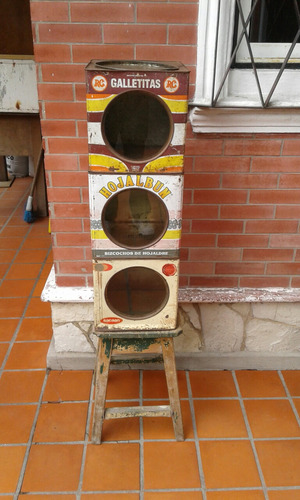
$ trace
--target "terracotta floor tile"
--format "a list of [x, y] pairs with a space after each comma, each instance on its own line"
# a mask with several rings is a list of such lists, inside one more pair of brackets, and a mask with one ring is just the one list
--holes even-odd
[[23, 218], [20, 213], [16, 215], [11, 216], [8, 222], [8, 226], [13, 226], [18, 227], [21, 226], [22, 228], [25, 223], [23, 220]]
[[254, 438], [286, 437], [300, 437], [300, 429], [290, 404], [288, 400], [247, 400], [244, 403], [250, 425]]
[[13, 263], [8, 273], [6, 278], [9, 279], [17, 280], [24, 279], [36, 279], [40, 271], [40, 264], [38, 263], [29, 263], [17, 264]]
[[30, 450], [28, 461], [24, 477], [22, 488], [22, 493], [31, 492], [72, 491], [77, 490], [79, 479], [83, 447], [80, 445], [68, 445], [61, 444], [57, 445], [33, 445]]
[[0, 341], [10, 341], [14, 334], [19, 322], [19, 319], [0, 319]]
[[[157, 439], [175, 439], [172, 419], [169, 417], [148, 417], [143, 419], [143, 427], [144, 439], [148, 440]], [[183, 425], [185, 439], [193, 439], [194, 437], [193, 427], [191, 415], [190, 410], [190, 406], [188, 401], [181, 401], [181, 406]], [[163, 401], [147, 401], [146, 405], [162, 405], [169, 404], [169, 402]]]
[[[33, 297], [38, 297], [40, 298], [42, 293], [45, 286], [45, 285], [47, 278], [40, 276], [39, 280], [37, 282], [35, 287], [33, 291]], [[47, 276], [48, 278], [48, 275]]]
[[[143, 397], [151, 399], [168, 398], [168, 393], [165, 374], [164, 370], [144, 370], [143, 373]], [[188, 396], [186, 380], [186, 376], [184, 371], [177, 371], [177, 375], [179, 392], [180, 397], [184, 398]]]
[[266, 482], [267, 487], [280, 486], [300, 486], [300, 440], [289, 440], [273, 441], [256, 441], [256, 447], [263, 474]]
[[8, 349], [9, 345], [8, 343], [0, 343], [0, 368], [3, 362]]
[[0, 278], [1, 280], [4, 279], [5, 276], [9, 268], [10, 264], [8, 263], [0, 263]]
[[1, 318], [19, 318], [22, 316], [27, 300], [27, 298], [0, 298], [0, 314]]
[[23, 249], [38, 249], [49, 248], [51, 244], [51, 241], [50, 236], [43, 237], [41, 236], [37, 236], [35, 237], [31, 237], [26, 239], [22, 248]]
[[45, 375], [45, 371], [30, 371], [22, 372], [16, 371], [18, 372], [4, 372], [1, 377], [0, 382], [0, 403], [4, 403], [8, 404], [13, 403], [24, 403], [37, 402], [39, 398], [43, 382]]
[[250, 443], [247, 441], [229, 440], [227, 441], [200, 441], [200, 449], [206, 485], [207, 488], [234, 488], [261, 487], [260, 481], [254, 457]]
[[[16, 232], [15, 228], [10, 226], [6, 226], [2, 231], [1, 233], [1, 237], [12, 237], [16, 236]], [[24, 225], [19, 227], [17, 233], [19, 237], [22, 236], [24, 237], [28, 232], [29, 228], [27, 228], [29, 227]], [[13, 200], [12, 202], [12, 206], [14, 204]]]
[[[93, 445], [88, 445], [87, 450], [83, 480], [82, 490], [86, 492], [89, 491], [139, 490], [139, 445], [135, 443], [121, 443], [117, 444], [109, 443], [104, 443], [99, 446]], [[96, 473], [95, 472], [95, 464], [101, 464]]]
[[41, 217], [37, 219], [36, 220], [35, 222], [32, 226], [32, 231], [38, 231], [41, 229], [46, 229], [48, 232], [48, 226], [49, 226], [48, 222], [48, 218], [46, 217]]
[[139, 370], [110, 370], [108, 378], [107, 395], [107, 400], [120, 399], [139, 399]]
[[[11, 196], [11, 194], [7, 192], [0, 200], [0, 208], [6, 208], [15, 209], [18, 201], [19, 201], [15, 195], [13, 196]], [[1, 189], [1, 195], [2, 193], [2, 187]]]
[[[27, 225], [23, 220], [24, 211], [24, 207], [18, 206], [14, 212], [17, 217], [19, 217], [19, 226], [22, 227], [27, 226]], [[17, 203], [20, 200], [16, 200]], [[25, 203], [25, 199], [24, 197], [24, 201]]]
[[231, 491], [211, 492], [207, 492], [207, 500], [264, 500], [265, 498], [263, 491], [237, 490], [235, 491]]
[[51, 315], [51, 306], [49, 302], [44, 302], [38, 297], [32, 297], [30, 301], [27, 309], [25, 315], [27, 317], [50, 317]]
[[5, 264], [0, 263], [0, 279], [4, 279], [5, 276], [9, 268], [9, 264], [7, 263], [3, 263]]
[[55, 404], [43, 404], [40, 410], [36, 427], [33, 440], [36, 442], [57, 442], [80, 441], [84, 440], [88, 405], [87, 403], [59, 403]]
[[[48, 495], [41, 494], [43, 495], [35, 494], [26, 494], [26, 498], [24, 495], [24, 498], [31, 500], [76, 500], [76, 495], [68, 494], [46, 494]], [[89, 500], [94, 500], [93, 497]], [[20, 496], [20, 500], [21, 500], [22, 496]]]
[[0, 237], [0, 249], [17, 249], [21, 246], [23, 241], [23, 237]]
[[22, 342], [14, 344], [11, 351], [6, 364], [5, 369], [10, 370], [37, 369], [46, 367], [46, 358], [49, 347], [49, 342]]
[[113, 494], [105, 493], [103, 494], [99, 493], [96, 493], [92, 494], [82, 494], [81, 496], [81, 500], [139, 500], [139, 494], [131, 493], [133, 494], [127, 493], [111, 493]]
[[293, 401], [295, 406], [298, 413], [299, 419], [300, 417], [300, 399], [296, 399], [296, 397]]
[[43, 401], [53, 402], [68, 401], [78, 401], [89, 400], [93, 371], [51, 371], [48, 377], [43, 397]]
[[278, 374], [276, 371], [260, 371], [247, 370], [243, 371], [237, 371], [236, 374], [242, 397], [249, 398], [253, 398], [278, 397], [286, 397], [285, 391]]
[[[103, 422], [102, 439], [103, 442], [113, 441], [117, 441], [138, 440], [140, 437], [140, 429], [139, 418], [132, 418], [112, 419], [106, 420]], [[127, 406], [138, 406], [140, 402], [136, 401], [126, 402], [121, 401], [116, 403], [110, 402], [106, 402], [106, 407], [114, 407], [118, 406], [122, 407]], [[89, 434], [91, 438], [92, 424], [92, 418], [91, 423]]]
[[1, 465], [0, 470], [0, 493], [14, 493], [17, 485], [26, 449], [26, 446], [7, 446], [3, 447], [0, 447], [0, 461]]
[[198, 436], [201, 438], [214, 438], [237, 437], [247, 437], [247, 431], [240, 405], [238, 401], [224, 400], [195, 400], [194, 405]]
[[48, 255], [46, 262], [47, 263], [52, 266], [53, 264], [53, 250], [52, 247]]
[[52, 330], [52, 323], [51, 318], [24, 318], [21, 324], [17, 337], [17, 341], [42, 340], [50, 340], [52, 336], [53, 331]]
[[6, 216], [6, 218], [10, 215], [11, 211], [11, 207], [9, 205], [7, 206], [4, 205], [6, 204], [1, 201], [3, 200], [0, 200], [0, 204], [1, 214], [5, 216]]
[[11, 263], [16, 253], [15, 250], [11, 250], [7, 249], [9, 250], [0, 250], [0, 261], [2, 264], [7, 263]]
[[0, 443], [4, 444], [21, 443], [27, 443], [30, 433], [37, 406], [35, 405], [7, 405], [5, 406], [0, 406]]
[[200, 491], [198, 492], [180, 491], [182, 492], [145, 492], [144, 495], [144, 500], [202, 500], [202, 494]]
[[30, 294], [35, 283], [35, 280], [29, 279], [5, 279], [0, 288], [0, 297], [28, 297]]
[[22, 249], [20, 251], [16, 257], [15, 262], [16, 264], [33, 263], [43, 263], [46, 257], [48, 249], [35, 249], [34, 251], [30, 250]]
[[145, 489], [159, 489], [200, 488], [200, 479], [198, 471], [197, 459], [195, 445], [193, 442], [146, 442], [144, 445], [144, 481]]
[[287, 371], [283, 372], [283, 376], [291, 396], [300, 396], [300, 370], [290, 370], [292, 371]]
[[283, 491], [284, 490], [274, 491], [268, 491], [269, 500], [300, 500], [300, 488], [296, 490], [295, 489], [291, 490], [287, 490]]
[[193, 397], [237, 397], [237, 395], [232, 375], [229, 371], [190, 371], [189, 374]]
[[41, 271], [41, 275], [39, 275], [45, 279], [45, 281], [46, 281], [53, 266], [53, 259], [51, 258], [50, 260], [43, 265], [43, 269]]

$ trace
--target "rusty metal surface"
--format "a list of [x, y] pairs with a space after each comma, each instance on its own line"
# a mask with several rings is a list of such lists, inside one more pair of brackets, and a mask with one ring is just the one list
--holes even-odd
[[37, 86], [35, 62], [32, 60], [16, 60], [0, 59], [0, 112], [17, 113], [39, 113]]
[[119, 71], [133, 71], [131, 70], [140, 71], [178, 71], [182, 65], [178, 62], [167, 62], [169, 63], [152, 61], [122, 60], [96, 60], [93, 62], [95, 69], [101, 69]]
[[[166, 173], [182, 172], [184, 164], [185, 129], [187, 120], [189, 71], [181, 62], [131, 61], [102, 61], [92, 60], [85, 69], [86, 76], [89, 165], [89, 171], [109, 173], [141, 172]], [[136, 141], [130, 137], [130, 129], [135, 126]], [[152, 127], [146, 131], [147, 115], [151, 121]], [[116, 113], [120, 107], [120, 114]]]
[[[134, 267], [129, 261], [117, 259], [117, 260], [95, 262], [96, 266], [93, 273], [94, 281], [94, 312], [95, 332], [109, 331], [171, 330], [177, 327], [178, 287], [179, 261], [175, 260], [153, 259], [145, 259], [141, 261], [136, 261]], [[168, 265], [175, 269], [173, 274], [165, 274]], [[102, 263], [102, 270], [97, 270], [99, 263]]]

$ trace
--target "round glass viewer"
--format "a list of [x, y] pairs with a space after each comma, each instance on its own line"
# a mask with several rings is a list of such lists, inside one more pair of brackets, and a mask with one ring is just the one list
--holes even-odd
[[119, 246], [130, 249], [139, 249], [151, 246], [162, 238], [168, 226], [169, 219], [167, 209], [162, 199], [150, 191], [140, 188], [132, 188], [123, 190], [117, 193], [110, 198], [105, 205], [102, 212], [102, 225], [105, 233], [109, 239]]
[[161, 98], [149, 92], [132, 90], [121, 94], [117, 96], [109, 103], [104, 112], [102, 123], [102, 133], [104, 140], [113, 153], [122, 159], [137, 162], [150, 160], [158, 156], [164, 151], [170, 142], [173, 132], [173, 126], [171, 117], [171, 113]]
[[164, 308], [169, 298], [169, 292], [166, 280], [157, 272], [151, 269], [140, 266], [133, 266], [120, 271], [113, 276], [106, 285], [105, 294], [106, 301], [111, 310], [117, 315], [125, 318], [137, 320], [153, 316]]

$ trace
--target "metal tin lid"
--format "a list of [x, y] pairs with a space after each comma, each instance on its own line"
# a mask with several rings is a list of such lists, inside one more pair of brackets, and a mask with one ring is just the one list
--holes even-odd
[[124, 60], [102, 60], [98, 61], [95, 61], [95, 66], [100, 69], [111, 70], [123, 70], [152, 71], [175, 71], [179, 69], [179, 65], [174, 64], [170, 63], [151, 61]]

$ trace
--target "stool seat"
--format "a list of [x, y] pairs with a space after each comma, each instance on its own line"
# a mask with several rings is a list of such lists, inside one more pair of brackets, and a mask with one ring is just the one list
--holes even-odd
[[[96, 364], [94, 375], [95, 379], [95, 400], [92, 431], [92, 441], [95, 445], [101, 443], [102, 428], [104, 419], [136, 417], [171, 417], [172, 419], [176, 441], [184, 441], [182, 418], [179, 396], [175, 359], [173, 338], [181, 334], [183, 329], [177, 328], [172, 330], [138, 331], [123, 331], [99, 332], [95, 330], [93, 333], [99, 337]], [[150, 406], [138, 406], [105, 408], [107, 383], [110, 365], [114, 360], [114, 356], [122, 354], [132, 356], [148, 354], [152, 354], [161, 355], [164, 365], [168, 390], [169, 400], [170, 405]], [[126, 357], [126, 363], [131, 362]]]

